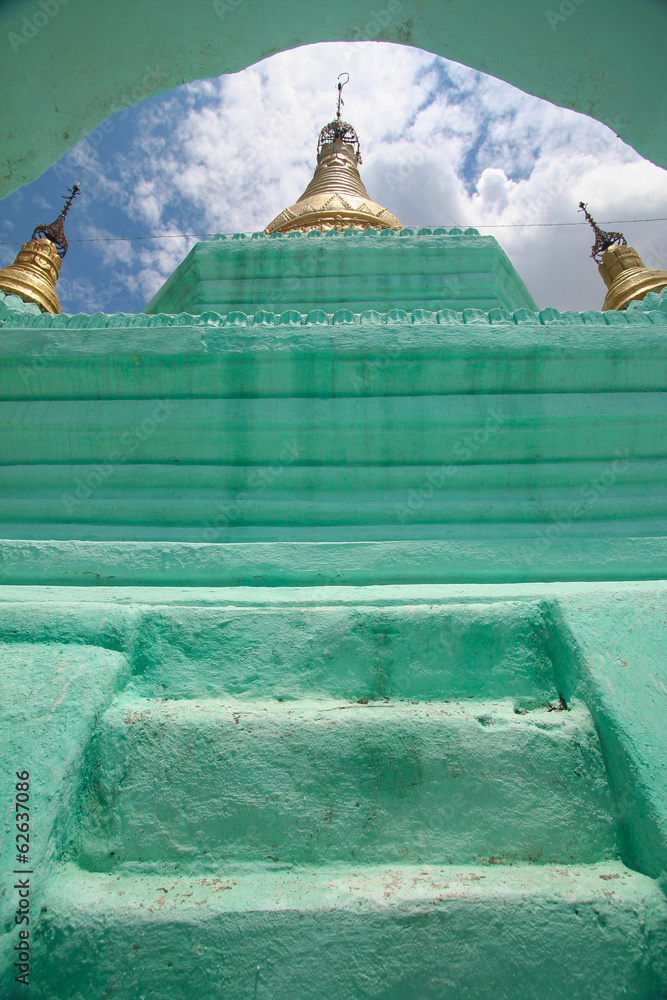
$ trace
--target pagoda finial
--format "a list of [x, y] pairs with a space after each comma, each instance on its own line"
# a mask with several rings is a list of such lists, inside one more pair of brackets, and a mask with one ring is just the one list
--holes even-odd
[[606, 232], [600, 228], [587, 210], [587, 206], [583, 201], [579, 203], [579, 208], [583, 211], [586, 218], [593, 229], [596, 237], [595, 242], [592, 248], [591, 256], [599, 264], [605, 251], [612, 246], [627, 246], [627, 241], [621, 232]]
[[60, 305], [56, 290], [56, 284], [63, 259], [67, 251], [68, 243], [64, 233], [63, 224], [72, 202], [81, 188], [75, 183], [67, 195], [63, 196], [65, 201], [62, 212], [53, 223], [36, 227], [30, 240], [22, 246], [13, 264], [0, 270], [0, 291], [19, 296], [23, 301], [37, 304], [41, 311], [55, 314], [60, 313]]
[[266, 234], [339, 230], [393, 229], [400, 230], [402, 226], [398, 219], [384, 207], [371, 200], [359, 175], [358, 166], [361, 162], [358, 136], [352, 125], [342, 119], [342, 90], [349, 80], [349, 72], [339, 74], [337, 84], [338, 98], [335, 118], [322, 128], [319, 134], [317, 149], [317, 164], [312, 180], [297, 202], [282, 211], [264, 230]]
[[[352, 125], [341, 119], [341, 110], [344, 105], [342, 97], [342, 89], [349, 81], [349, 72], [339, 74], [337, 87], [338, 95], [336, 118], [323, 127], [319, 135], [317, 151], [320, 156], [323, 145], [339, 140], [353, 147], [358, 165], [362, 162], [358, 135]], [[347, 78], [341, 82], [341, 77]]]
[[60, 214], [56, 220], [49, 224], [37, 226], [33, 232], [32, 239], [46, 238], [50, 240], [55, 246], [61, 259], [66, 255], [68, 244], [64, 231], [64, 220], [74, 199], [80, 190], [80, 186], [76, 183], [69, 190], [68, 195], [62, 196], [65, 200], [65, 204]]
[[[338, 98], [336, 119], [340, 121], [341, 115], [341, 109], [344, 104], [342, 97], [342, 89], [349, 81], [349, 73], [346, 72], [339, 74], [337, 87], [338, 91]], [[342, 83], [340, 78], [344, 76], [347, 78]]]
[[589, 213], [585, 203], [580, 202], [579, 206], [593, 229], [596, 237], [591, 254], [598, 264], [598, 269], [608, 290], [602, 307], [603, 311], [610, 310], [623, 310], [634, 300], [641, 300], [650, 292], [658, 292], [667, 286], [667, 271], [647, 268], [634, 247], [628, 246], [625, 237], [619, 232], [607, 232], [601, 229]]

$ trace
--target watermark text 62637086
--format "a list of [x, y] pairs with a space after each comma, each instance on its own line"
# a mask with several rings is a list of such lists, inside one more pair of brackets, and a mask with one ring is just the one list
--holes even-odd
[[15, 959], [13, 965], [16, 972], [14, 981], [26, 986], [30, 986], [30, 875], [34, 874], [30, 867], [30, 773], [26, 770], [16, 772], [15, 794], [16, 858], [16, 867], [13, 872], [17, 877], [14, 884], [14, 889], [17, 894], [17, 902], [14, 919], [18, 929], [18, 940], [14, 947]]

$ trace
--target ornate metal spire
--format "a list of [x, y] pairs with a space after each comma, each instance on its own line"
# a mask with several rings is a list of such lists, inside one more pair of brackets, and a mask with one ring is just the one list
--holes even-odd
[[66, 255], [68, 244], [64, 231], [64, 220], [74, 199], [80, 190], [79, 184], [74, 184], [69, 190], [68, 195], [62, 196], [65, 200], [65, 204], [61, 213], [55, 221], [49, 224], [37, 226], [33, 232], [32, 239], [47, 238], [55, 245], [61, 260]]
[[73, 201], [80, 189], [78, 184], [74, 184], [66, 197], [62, 212], [53, 223], [36, 227], [30, 240], [22, 246], [13, 264], [0, 270], [0, 290], [8, 294], [16, 294], [25, 301], [37, 304], [43, 312], [60, 313], [60, 305], [56, 291], [56, 284], [62, 261], [67, 251], [68, 243], [64, 233], [64, 220]]
[[602, 308], [604, 310], [624, 310], [632, 300], [641, 300], [650, 292], [657, 292], [667, 286], [667, 271], [647, 268], [634, 248], [627, 245], [625, 237], [620, 232], [608, 232], [601, 230], [588, 212], [585, 204], [580, 202], [580, 207], [595, 232], [596, 238], [591, 255], [598, 264], [598, 269], [608, 289]]
[[592, 249], [591, 256], [599, 264], [605, 251], [612, 246], [627, 246], [627, 242], [623, 234], [616, 232], [606, 232], [599, 227], [587, 210], [587, 205], [581, 201], [578, 206], [584, 213], [587, 220], [593, 229], [596, 237], [595, 242]]
[[343, 72], [338, 79], [338, 100], [336, 118], [323, 127], [319, 134], [317, 149], [317, 164], [312, 180], [297, 202], [282, 212], [267, 226], [264, 233], [317, 231], [356, 229], [401, 229], [402, 225], [393, 214], [370, 199], [359, 174], [358, 166], [361, 161], [358, 136], [354, 128], [341, 117], [343, 105], [342, 89], [349, 79], [349, 74]]
[[[339, 74], [337, 87], [338, 95], [336, 118], [323, 127], [319, 135], [317, 150], [319, 155], [325, 144], [338, 140], [353, 146], [357, 159], [358, 164], [362, 164], [359, 139], [353, 126], [341, 118], [341, 109], [344, 105], [342, 94], [342, 89], [349, 81], [349, 73]], [[348, 78], [341, 82], [343, 76]]]

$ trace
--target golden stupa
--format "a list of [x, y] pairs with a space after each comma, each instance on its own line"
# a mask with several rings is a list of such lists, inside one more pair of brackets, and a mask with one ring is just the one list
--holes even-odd
[[580, 207], [597, 236], [591, 254], [598, 264], [598, 269], [608, 290], [601, 310], [625, 310], [632, 300], [641, 300], [650, 292], [658, 292], [667, 286], [667, 271], [647, 268], [634, 248], [628, 246], [625, 238], [621, 233], [602, 231], [589, 213], [585, 204], [580, 201]]
[[79, 186], [75, 184], [65, 198], [65, 204], [59, 217], [51, 224], [36, 227], [30, 240], [23, 245], [16, 258], [14, 263], [0, 270], [0, 292], [18, 295], [23, 301], [37, 304], [42, 311], [55, 314], [61, 312], [59, 300], [55, 288], [62, 261], [67, 251], [68, 244], [64, 232], [64, 220], [71, 205], [79, 190]]
[[335, 120], [324, 126], [320, 133], [318, 142], [317, 165], [311, 182], [296, 203], [282, 211], [264, 230], [265, 234], [280, 233], [355, 229], [362, 230], [371, 228], [400, 230], [403, 226], [389, 210], [370, 199], [359, 174], [358, 166], [361, 162], [358, 137], [353, 127], [341, 119], [342, 85], [339, 77], [337, 114]]

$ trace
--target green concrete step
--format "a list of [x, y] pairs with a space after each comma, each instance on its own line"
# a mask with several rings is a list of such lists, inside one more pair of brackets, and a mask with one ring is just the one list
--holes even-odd
[[548, 631], [540, 602], [500, 601], [486, 604], [325, 607], [185, 607], [145, 609], [135, 631], [132, 686], [136, 694], [152, 697], [249, 699], [342, 698], [347, 700], [397, 698], [421, 699], [513, 698], [517, 707], [538, 707], [559, 699], [548, 647]]
[[592, 862], [616, 857], [620, 848], [603, 759], [590, 713], [579, 703], [564, 711], [516, 710], [512, 701], [422, 702], [273, 701], [153, 700], [124, 694], [103, 716], [91, 747], [81, 802], [82, 817], [72, 844], [81, 865], [96, 871], [112, 870], [118, 863], [182, 861], [210, 870], [222, 864], [271, 860], [283, 863], [405, 863]]
[[271, 863], [263, 867], [189, 877], [175, 868], [146, 873], [133, 867], [113, 875], [85, 873], [72, 864], [60, 866], [44, 889], [31, 991], [33, 1000], [100, 1000], [117, 997], [147, 1000], [194, 997], [198, 1000], [262, 1000], [564, 1000], [656, 1000], [667, 981], [667, 902], [655, 882], [618, 864], [558, 867], [533, 865], [436, 867], [379, 865], [292, 869]]

